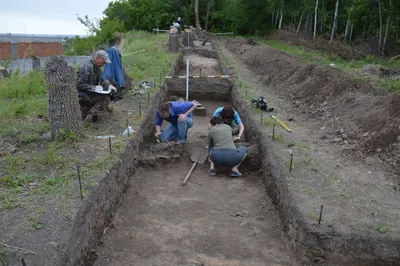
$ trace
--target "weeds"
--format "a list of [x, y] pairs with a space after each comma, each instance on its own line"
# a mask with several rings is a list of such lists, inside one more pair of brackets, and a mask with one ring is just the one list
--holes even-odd
[[386, 220], [385, 225], [382, 226], [378, 224], [379, 225], [376, 225], [375, 229], [381, 233], [386, 233], [389, 228], [390, 225], [388, 221], [387, 222]]
[[387, 81], [387, 85], [388, 91], [392, 92], [396, 91], [400, 91], [400, 80], [396, 79], [391, 79]]
[[0, 194], [1, 206], [4, 209], [9, 209], [22, 206], [21, 205], [21, 203], [18, 199], [16, 194], [10, 193], [3, 193], [5, 194]]
[[70, 212], [68, 212], [64, 214], [64, 218], [67, 220], [72, 220], [73, 216], [74, 215]]
[[295, 143], [295, 146], [299, 148], [308, 149], [309, 149], [308, 143], [307, 145], [305, 142], [299, 141]]
[[6, 253], [6, 252], [5, 248], [1, 247], [0, 248], [0, 261], [2, 264], [2, 265], [6, 266], [8, 265], [5, 259]]
[[36, 216], [33, 216], [29, 219], [31, 227], [35, 230], [41, 229], [42, 228], [42, 224], [41, 223]]

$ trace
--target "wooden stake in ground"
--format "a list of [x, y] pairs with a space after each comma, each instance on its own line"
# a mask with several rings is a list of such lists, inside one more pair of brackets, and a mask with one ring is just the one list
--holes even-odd
[[52, 57], [46, 65], [44, 73], [45, 75], [45, 82], [48, 93], [48, 111], [51, 127], [51, 135], [54, 140], [60, 132], [64, 130], [79, 135], [83, 135], [83, 129], [81, 119], [81, 114], [75, 82], [74, 69], [68, 66], [66, 62], [60, 57]]

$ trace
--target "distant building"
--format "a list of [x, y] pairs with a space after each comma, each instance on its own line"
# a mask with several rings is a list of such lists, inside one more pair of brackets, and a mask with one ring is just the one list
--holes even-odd
[[[72, 38], [76, 36], [68, 35], [43, 35], [11, 34], [0, 34], [0, 60], [14, 60], [22, 58], [49, 56], [55, 56], [63, 54], [63, 49], [62, 42], [67, 38]], [[79, 36], [82, 37], [87, 37], [85, 36]]]

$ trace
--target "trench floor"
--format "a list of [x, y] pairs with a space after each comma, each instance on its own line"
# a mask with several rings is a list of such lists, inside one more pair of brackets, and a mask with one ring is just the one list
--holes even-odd
[[209, 162], [197, 166], [185, 187], [180, 184], [193, 163], [190, 160], [190, 152], [194, 147], [207, 144], [207, 124], [214, 110], [224, 104], [215, 102], [201, 102], [207, 109], [207, 117], [194, 116], [195, 125], [189, 130], [188, 142], [184, 144], [184, 153], [178, 164], [172, 164], [159, 168], [142, 168], [130, 179], [130, 186], [124, 196], [124, 201], [114, 217], [113, 227], [107, 231], [96, 250], [98, 257], [94, 265], [203, 265], [297, 265], [294, 255], [285, 243], [279, 220], [273, 206], [264, 189], [258, 171], [242, 172], [243, 178], [231, 178], [227, 175], [230, 171], [220, 171], [216, 177], [208, 177]]

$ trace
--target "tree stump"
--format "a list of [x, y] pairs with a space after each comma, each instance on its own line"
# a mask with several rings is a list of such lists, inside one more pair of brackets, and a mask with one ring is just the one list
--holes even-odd
[[169, 36], [169, 51], [172, 52], [178, 52], [179, 50], [179, 35], [176, 33], [170, 33]]
[[68, 65], [61, 57], [52, 57], [46, 65], [44, 73], [45, 75], [45, 82], [48, 93], [48, 111], [51, 127], [51, 135], [53, 140], [61, 133], [66, 132], [70, 132], [80, 136], [84, 135], [81, 119], [81, 114], [75, 82], [74, 69]]

